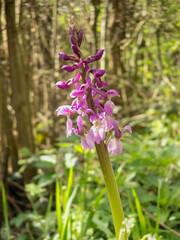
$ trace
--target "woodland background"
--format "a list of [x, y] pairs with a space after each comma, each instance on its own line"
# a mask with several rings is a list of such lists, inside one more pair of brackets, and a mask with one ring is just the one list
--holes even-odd
[[[80, 149], [79, 140], [75, 138], [65, 139], [65, 119], [56, 117], [56, 109], [61, 105], [70, 103], [69, 91], [63, 91], [56, 88], [55, 83], [61, 80], [65, 81], [73, 76], [68, 73], [64, 73], [60, 68], [64, 63], [57, 54], [61, 51], [71, 54], [68, 32], [68, 20], [72, 14], [76, 18], [79, 28], [83, 29], [85, 34], [82, 49], [85, 56], [94, 55], [100, 49], [105, 49], [105, 54], [97, 68], [105, 69], [107, 73], [105, 79], [111, 88], [115, 88], [120, 92], [121, 98], [116, 100], [115, 116], [122, 127], [129, 123], [133, 130], [133, 135], [124, 140], [124, 154], [113, 160], [114, 169], [118, 171], [119, 186], [129, 197], [129, 205], [124, 201], [127, 215], [133, 212], [135, 221], [132, 228], [132, 239], [144, 239], [151, 235], [156, 234], [157, 239], [178, 239], [178, 228], [180, 224], [179, 204], [180, 182], [179, 174], [180, 164], [180, 48], [180, 2], [176, 0], [90, 0], [73, 1], [47, 0], [0, 0], [0, 175], [5, 187], [8, 210], [2, 202], [0, 214], [2, 220], [3, 212], [11, 219], [10, 226], [1, 222], [1, 238], [6, 239], [8, 232], [7, 227], [11, 233], [11, 239], [56, 239], [51, 236], [56, 233], [56, 222], [53, 230], [44, 230], [34, 225], [34, 205], [42, 221], [45, 207], [51, 203], [51, 210], [56, 209], [53, 203], [56, 179], [60, 176], [62, 189], [66, 189], [67, 179], [73, 161], [75, 175], [74, 186], [80, 184], [79, 190], [86, 192], [88, 197], [82, 195], [83, 200], [75, 198], [76, 204], [85, 203], [82, 213], [90, 214], [87, 209], [93, 196], [88, 195], [97, 189], [97, 194], [102, 193], [98, 186], [103, 184], [100, 173], [94, 173], [94, 169], [98, 166], [94, 152], [89, 155]], [[75, 210], [72, 206], [69, 216], [71, 223], [72, 236], [65, 235], [64, 239], [113, 239], [113, 231], [110, 218], [105, 219], [106, 225], [101, 225], [99, 221], [100, 217], [89, 219], [89, 224], [76, 234], [72, 224], [82, 220], [71, 217]], [[132, 202], [133, 197], [137, 200], [137, 195], [143, 212], [139, 213], [137, 201]], [[21, 219], [19, 226], [14, 223], [13, 217]], [[144, 226], [143, 214], [150, 219]], [[94, 238], [88, 237], [87, 233], [91, 228]], [[101, 196], [102, 200], [108, 209], [108, 202]], [[95, 205], [99, 210], [104, 205], [99, 203]], [[111, 232], [103, 230], [110, 226]], [[86, 173], [81, 172], [83, 167], [87, 169]], [[47, 237], [42, 238], [42, 231]], [[128, 192], [134, 187], [136, 191]], [[50, 193], [52, 199], [48, 201]], [[87, 179], [87, 174], [92, 177]], [[87, 162], [87, 158], [93, 160]], [[68, 223], [65, 227], [67, 232]]]

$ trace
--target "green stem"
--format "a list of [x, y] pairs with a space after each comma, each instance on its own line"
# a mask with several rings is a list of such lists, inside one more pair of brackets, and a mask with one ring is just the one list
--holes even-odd
[[[95, 143], [96, 149], [100, 163], [105, 182], [107, 190], [112, 214], [113, 218], [116, 236], [116, 240], [128, 240], [126, 228], [126, 224], [122, 221], [124, 221], [124, 215], [122, 206], [120, 196], [112, 167], [109, 157], [109, 153], [108, 152], [107, 147], [103, 141], [101, 141], [99, 145]], [[92, 109], [95, 113], [96, 111], [94, 104], [92, 97], [91, 90], [89, 87], [87, 97], [87, 101], [89, 109]], [[81, 74], [82, 80], [85, 85], [86, 82], [86, 69], [83, 67], [81, 67]]]
[[[120, 196], [114, 174], [107, 149], [107, 148], [103, 141], [101, 141], [100, 144], [96, 144], [96, 148], [101, 167], [105, 182], [108, 194], [108, 196], [112, 213], [114, 224], [116, 236], [117, 240], [119, 240], [120, 239], [119, 236], [123, 220], [124, 220], [124, 215], [122, 206]], [[124, 239], [122, 238], [121, 238], [122, 240]]]

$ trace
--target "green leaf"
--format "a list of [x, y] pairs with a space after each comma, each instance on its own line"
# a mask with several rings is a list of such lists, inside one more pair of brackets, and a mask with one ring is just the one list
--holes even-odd
[[35, 163], [35, 167], [38, 168], [54, 168], [54, 167], [56, 163], [56, 158], [57, 158], [55, 154], [51, 154], [53, 155], [42, 155], [39, 157], [39, 161]]
[[21, 151], [23, 159], [25, 157], [27, 157], [31, 155], [31, 154], [30, 150], [26, 147], [22, 147]]
[[21, 213], [17, 215], [19, 216], [12, 218], [14, 219], [11, 219], [10, 223], [18, 228], [19, 227], [26, 221], [30, 221], [34, 220], [34, 214], [33, 214], [29, 212], [25, 213]]
[[41, 188], [42, 188], [53, 183], [54, 182], [55, 182], [57, 175], [57, 174], [53, 172], [48, 172], [50, 173], [45, 173], [45, 174], [41, 176], [38, 182], [38, 186]]

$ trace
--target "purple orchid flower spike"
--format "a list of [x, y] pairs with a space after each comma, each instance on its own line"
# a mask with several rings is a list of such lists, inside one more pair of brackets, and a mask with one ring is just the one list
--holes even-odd
[[[115, 89], [105, 90], [108, 86], [106, 82], [101, 80], [105, 73], [106, 73], [104, 69], [95, 69], [90, 66], [90, 64], [101, 59], [104, 53], [104, 49], [99, 50], [94, 56], [90, 56], [84, 60], [81, 57], [81, 52], [80, 48], [83, 37], [83, 31], [77, 29], [77, 26], [74, 17], [69, 18], [70, 27], [69, 28], [69, 32], [72, 50], [74, 55], [68, 55], [63, 52], [58, 53], [63, 60], [68, 60], [76, 63], [72, 65], [64, 65], [61, 69], [71, 72], [78, 70], [77, 76], [67, 81], [60, 81], [55, 84], [59, 89], [67, 89], [73, 85], [75, 85], [75, 89], [70, 94], [71, 98], [74, 98], [71, 106], [63, 106], [58, 109], [58, 115], [67, 115], [67, 136], [71, 135], [73, 131], [77, 135], [81, 137], [81, 141], [84, 149], [90, 149], [95, 147], [95, 144], [99, 144], [105, 140], [107, 135], [109, 137], [106, 141], [108, 151], [113, 155], [122, 153], [122, 146], [120, 140], [125, 130], [132, 132], [129, 126], [124, 127], [120, 132], [117, 121], [113, 120], [113, 109], [115, 105], [111, 99], [116, 96], [121, 97]], [[78, 114], [77, 123], [77, 129], [73, 129], [71, 117], [74, 113]], [[84, 131], [85, 122], [82, 118], [87, 117], [89, 118], [90, 126]], [[114, 138], [111, 136], [114, 130]], [[92, 79], [88, 76], [92, 74]]]
[[[113, 97], [120, 97], [119, 93], [114, 89], [106, 90], [108, 86], [106, 82], [101, 80], [105, 73], [106, 73], [104, 69], [98, 69], [92, 68], [91, 63], [98, 61], [103, 57], [104, 49], [99, 50], [94, 56], [90, 56], [84, 59], [80, 48], [83, 38], [83, 31], [78, 29], [77, 25], [73, 16], [69, 20], [69, 35], [71, 43], [72, 55], [68, 55], [63, 52], [58, 53], [62, 59], [66, 61], [71, 61], [73, 65], [64, 65], [61, 69], [71, 72], [78, 71], [76, 77], [68, 80], [67, 82], [63, 81], [56, 82], [56, 86], [61, 89], [66, 89], [74, 85], [75, 87], [70, 94], [73, 99], [71, 106], [69, 105], [62, 106], [57, 109], [57, 116], [65, 115], [67, 118], [66, 126], [67, 128], [66, 133], [68, 137], [73, 133], [81, 138], [81, 144], [83, 149], [91, 151], [92, 149], [96, 148], [97, 153], [105, 180], [112, 212], [116, 235], [116, 239], [119, 239], [119, 233], [121, 232], [121, 228], [123, 224], [124, 216], [120, 199], [119, 192], [109, 157], [108, 152], [113, 155], [117, 155], [122, 153], [122, 145], [121, 140], [126, 130], [132, 133], [131, 126], [126, 126], [120, 130], [118, 124], [113, 115], [113, 109], [115, 105], [112, 100]], [[78, 116], [76, 121], [72, 122], [72, 117]], [[73, 124], [77, 124], [77, 128], [73, 128]]]

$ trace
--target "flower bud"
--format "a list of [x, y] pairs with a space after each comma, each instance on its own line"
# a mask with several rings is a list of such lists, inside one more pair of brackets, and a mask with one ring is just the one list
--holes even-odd
[[79, 59], [77, 59], [73, 56], [69, 56], [63, 52], [60, 52], [59, 55], [63, 60], [68, 60], [72, 61], [79, 62]]
[[103, 54], [104, 50], [105, 49], [102, 49], [98, 51], [95, 56], [95, 60], [100, 60]]
[[71, 45], [73, 51], [78, 57], [79, 59], [81, 57], [80, 52], [77, 46], [73, 44], [72, 43], [72, 47]]
[[80, 48], [83, 38], [83, 31], [84, 30], [80, 29], [77, 34], [78, 38], [78, 45]]
[[95, 77], [98, 78], [102, 77], [106, 72], [104, 71], [106, 70], [97, 70], [94, 74]]
[[77, 40], [74, 34], [71, 34], [70, 36], [70, 40], [73, 45], [77, 45]]

